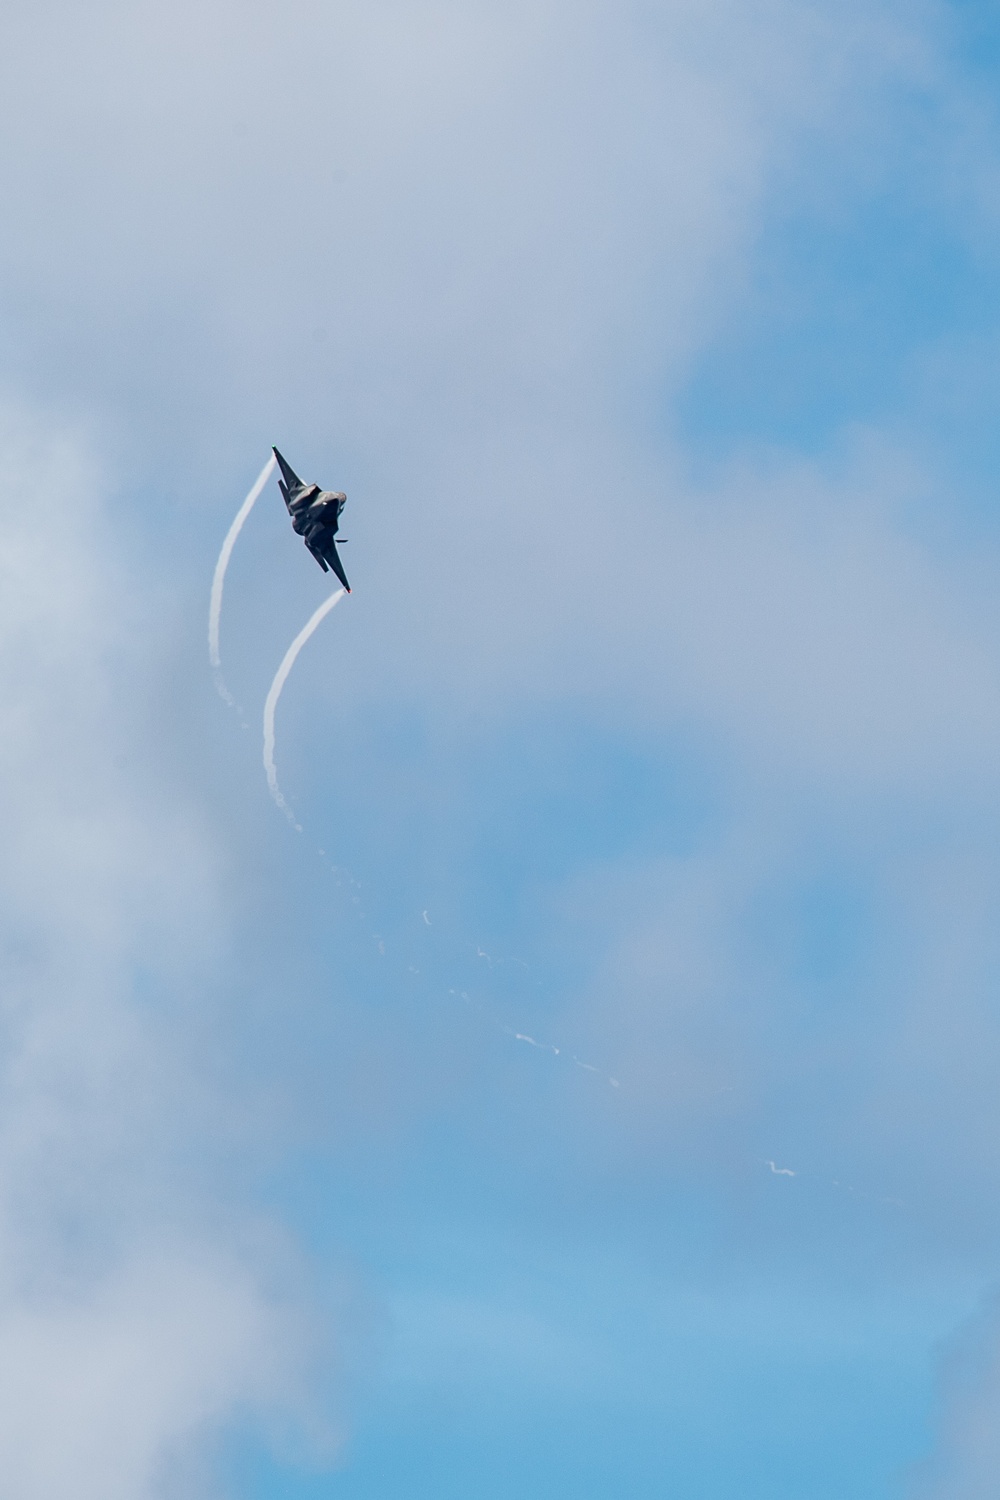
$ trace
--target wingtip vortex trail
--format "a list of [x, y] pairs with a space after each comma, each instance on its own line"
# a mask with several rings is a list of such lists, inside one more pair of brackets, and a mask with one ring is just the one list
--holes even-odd
[[319, 606], [293, 641], [286, 653], [273, 680], [265, 702], [263, 720], [263, 763], [269, 791], [276, 804], [285, 814], [293, 825], [297, 827], [295, 818], [278, 785], [274, 758], [275, 738], [275, 712], [281, 693], [299, 653], [325, 617], [345, 595], [345, 589], [341, 586]]
[[245, 522], [276, 466], [276, 459], [273, 451], [240, 507], [226, 535], [216, 563], [211, 587], [208, 629], [208, 641], [209, 661], [216, 689], [225, 702], [235, 708], [236, 704], [226, 685], [221, 670], [219, 635], [224, 583], [233, 548]]

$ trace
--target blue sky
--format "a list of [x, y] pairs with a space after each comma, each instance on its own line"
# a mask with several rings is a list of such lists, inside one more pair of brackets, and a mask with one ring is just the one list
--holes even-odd
[[[1, 848], [0, 853], [0, 1491], [19, 1500], [317, 1500], [682, 1497], [686, 1500], [985, 1500], [1000, 1464], [997, 1164], [1000, 638], [997, 410], [1000, 24], [985, 4], [710, 0], [237, 4], [9, 5], [0, 55], [0, 443]], [[304, 649], [277, 709], [277, 770], [301, 833], [270, 802], [261, 764], [260, 712], [281, 656], [329, 587], [292, 535], [272, 484], [241, 534], [226, 581], [221, 652], [239, 712], [215, 695], [204, 649], [209, 583], [222, 537], [274, 441], [306, 477], [348, 492], [345, 559], [355, 588]]]

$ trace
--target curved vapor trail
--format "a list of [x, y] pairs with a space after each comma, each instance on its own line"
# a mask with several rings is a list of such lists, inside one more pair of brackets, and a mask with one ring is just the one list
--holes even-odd
[[322, 603], [293, 641], [279, 667], [266, 698], [263, 719], [263, 760], [269, 791], [277, 804], [293, 822], [293, 815], [277, 784], [274, 756], [274, 722], [276, 706], [285, 683], [300, 651], [325, 617], [346, 593], [341, 587]]
[[252, 508], [267, 482], [276, 465], [276, 459], [272, 454], [239, 509], [225, 537], [215, 568], [211, 589], [208, 628], [208, 640], [209, 658], [217, 691], [228, 704], [235, 707], [235, 702], [228, 690], [222, 675], [219, 648], [219, 632], [224, 580], [232, 552], [239, 534]]

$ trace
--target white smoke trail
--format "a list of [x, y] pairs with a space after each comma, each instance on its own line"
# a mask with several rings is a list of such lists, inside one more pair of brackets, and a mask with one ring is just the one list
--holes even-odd
[[277, 784], [274, 756], [274, 722], [276, 706], [285, 683], [300, 651], [325, 617], [346, 593], [345, 589], [341, 588], [325, 600], [314, 613], [306, 625], [295, 638], [285, 655], [271, 685], [265, 703], [263, 719], [263, 761], [269, 790], [276, 803], [294, 824], [294, 817]]
[[219, 632], [224, 580], [234, 545], [249, 514], [276, 466], [276, 459], [272, 454], [242, 504], [227, 533], [216, 564], [211, 588], [208, 633], [209, 658], [216, 688], [222, 698], [231, 706], [236, 706], [222, 676], [219, 648]]

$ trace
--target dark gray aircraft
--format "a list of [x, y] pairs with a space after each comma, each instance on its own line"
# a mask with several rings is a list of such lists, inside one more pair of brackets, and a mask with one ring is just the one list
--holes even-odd
[[302, 536], [306, 546], [324, 571], [332, 570], [349, 594], [351, 590], [337, 550], [335, 536], [339, 528], [339, 519], [346, 503], [346, 495], [341, 492], [321, 491], [317, 484], [306, 484], [301, 481], [277, 449], [272, 448], [283, 477], [278, 482], [296, 533]]

